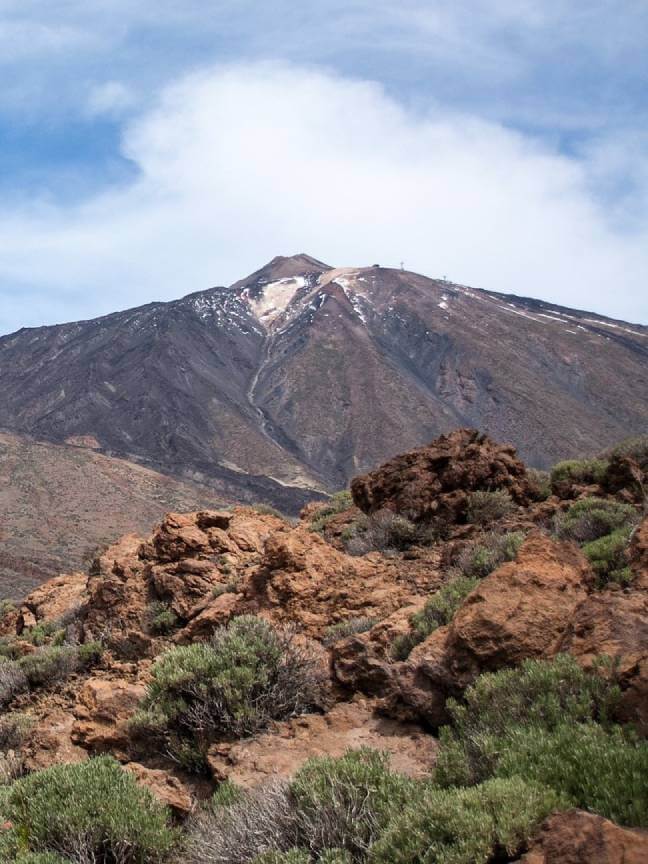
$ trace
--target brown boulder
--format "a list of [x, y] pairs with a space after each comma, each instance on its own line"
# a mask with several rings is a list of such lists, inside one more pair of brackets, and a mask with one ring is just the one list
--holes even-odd
[[336, 680], [347, 689], [354, 691], [361, 691], [369, 695], [386, 696], [392, 692], [394, 684], [394, 663], [390, 656], [394, 642], [398, 637], [409, 632], [411, 616], [422, 608], [426, 598], [421, 598], [416, 602], [398, 610], [366, 632], [348, 637], [337, 642], [331, 648], [331, 668]]
[[225, 624], [235, 615], [242, 598], [242, 594], [226, 592], [210, 601], [197, 616], [191, 619], [187, 625], [176, 634], [175, 641], [179, 644], [188, 644], [195, 641], [205, 640], [216, 628]]
[[553, 657], [559, 651], [576, 609], [587, 598], [587, 587], [591, 575], [587, 561], [575, 545], [558, 542], [537, 531], [526, 539], [515, 561], [504, 564], [483, 580], [468, 596], [450, 624], [437, 630], [412, 652], [409, 659], [397, 668], [401, 699], [434, 725], [446, 722], [444, 706], [447, 695], [457, 695], [482, 673], [516, 665], [530, 657]]
[[470, 491], [506, 489], [518, 504], [528, 504], [532, 495], [532, 489], [523, 463], [517, 458], [515, 449], [509, 445], [501, 445], [475, 430], [459, 429], [448, 435], [441, 436], [428, 445], [396, 457], [372, 472], [355, 478], [350, 486], [354, 502], [365, 513], [372, 514], [386, 508], [418, 522], [438, 519], [451, 522], [462, 521], [465, 517]]
[[130, 719], [138, 707], [146, 691], [145, 687], [138, 683], [121, 679], [90, 678], [84, 684], [79, 694], [77, 703], [74, 709], [76, 720], [72, 729], [72, 741], [93, 753], [110, 752], [119, 758], [128, 753], [130, 739], [128, 725]]
[[621, 828], [612, 822], [599, 816], [578, 810], [554, 814], [546, 820], [538, 837], [527, 854], [520, 860], [526, 864], [644, 864], [648, 859], [648, 831]]
[[350, 748], [369, 747], [389, 753], [393, 769], [415, 777], [426, 776], [432, 769], [438, 743], [415, 724], [402, 724], [375, 714], [372, 703], [362, 699], [351, 702], [338, 704], [325, 715], [304, 715], [276, 725], [268, 732], [251, 740], [232, 743], [216, 744], [210, 748], [208, 760], [215, 778], [220, 781], [227, 779], [246, 787], [255, 786], [269, 778], [290, 778], [308, 758], [320, 756], [341, 756]]
[[63, 625], [69, 622], [80, 610], [87, 595], [87, 575], [77, 572], [55, 577], [42, 584], [26, 598], [15, 617], [15, 625], [13, 629], [18, 634], [40, 623], [50, 623], [59, 622]]
[[132, 773], [140, 785], [145, 787], [163, 804], [167, 806], [180, 818], [186, 817], [191, 811], [193, 807], [193, 799], [189, 788], [176, 776], [164, 770], [149, 768], [139, 763], [132, 762], [125, 765], [126, 770]]
[[603, 656], [612, 660], [609, 670], [622, 688], [621, 721], [635, 723], [644, 734], [648, 734], [648, 594], [642, 591], [606, 591], [592, 594], [578, 607], [561, 643], [560, 650], [573, 654], [585, 668], [592, 668]]

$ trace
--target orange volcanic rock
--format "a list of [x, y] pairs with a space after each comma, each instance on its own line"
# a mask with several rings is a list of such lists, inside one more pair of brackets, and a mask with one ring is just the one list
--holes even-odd
[[644, 864], [648, 859], [648, 831], [622, 828], [610, 821], [599, 816], [579, 810], [572, 810], [549, 817], [529, 852], [520, 859], [520, 864], [582, 864]]

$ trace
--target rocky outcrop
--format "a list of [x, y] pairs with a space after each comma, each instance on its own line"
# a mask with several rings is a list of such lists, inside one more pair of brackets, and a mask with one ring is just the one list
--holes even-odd
[[[299, 525], [294, 530], [274, 532], [267, 540], [262, 561], [245, 594], [251, 611], [265, 610], [278, 622], [295, 624], [309, 636], [321, 636], [330, 624], [359, 617], [380, 619], [413, 602], [419, 590], [413, 583], [407, 568], [401, 560], [390, 560], [377, 555], [354, 558], [333, 548], [318, 535]], [[427, 573], [428, 586], [438, 580], [438, 573], [432, 571]]]
[[484, 579], [466, 599], [449, 626], [438, 629], [412, 652], [409, 659], [398, 668], [399, 698], [436, 727], [446, 721], [445, 704], [447, 696], [458, 694], [482, 673], [516, 665], [528, 658], [555, 656], [560, 650], [574, 614], [586, 597], [591, 573], [586, 560], [574, 545], [558, 542], [539, 532], [529, 536], [521, 548], [516, 561], [504, 564]]
[[599, 816], [578, 810], [552, 815], [544, 824], [538, 837], [527, 854], [520, 860], [520, 864], [644, 864], [648, 859], [648, 831], [622, 828], [610, 821]]
[[448, 435], [441, 436], [429, 445], [395, 457], [371, 473], [357, 477], [352, 481], [351, 490], [355, 504], [365, 513], [370, 514], [386, 509], [404, 515], [417, 522], [435, 520], [453, 523], [465, 520], [469, 494], [474, 491], [503, 489], [509, 492], [514, 501], [520, 504], [528, 503], [532, 494], [532, 488], [523, 463], [517, 458], [515, 448], [498, 444], [476, 430], [460, 429]]
[[634, 587], [643, 590], [648, 591], [648, 517], [645, 517], [637, 528], [631, 540], [629, 551], [629, 563], [634, 575]]
[[21, 633], [26, 627], [33, 627], [37, 624], [59, 622], [63, 623], [76, 614], [86, 598], [86, 585], [89, 577], [84, 573], [71, 573], [61, 576], [56, 576], [46, 582], [30, 594], [21, 607], [18, 620], [17, 632]]
[[372, 703], [361, 698], [351, 702], [338, 704], [325, 715], [305, 715], [283, 723], [276, 724], [269, 732], [248, 741], [219, 744], [210, 747], [208, 760], [214, 777], [220, 781], [227, 779], [246, 787], [255, 786], [271, 778], [287, 778], [293, 775], [307, 759], [319, 756], [341, 756], [350, 748], [369, 747], [388, 753], [393, 768], [410, 776], [423, 777], [431, 772], [437, 747], [436, 742], [419, 727], [414, 724], [401, 724], [378, 715], [374, 712]]
[[136, 762], [131, 762], [125, 766], [135, 777], [139, 784], [145, 787], [162, 803], [168, 806], [177, 817], [186, 817], [193, 808], [193, 798], [190, 790], [186, 784], [173, 774], [165, 770], [150, 768]]
[[[592, 594], [577, 608], [560, 645], [560, 651], [571, 652], [585, 668], [591, 669], [595, 666], [618, 682], [622, 691], [619, 720], [635, 723], [644, 734], [648, 735], [648, 593], [641, 591], [607, 591]], [[607, 664], [601, 667], [602, 657]]]
[[130, 748], [129, 720], [137, 709], [146, 691], [142, 684], [122, 679], [111, 679], [94, 677], [87, 680], [80, 691], [74, 713], [76, 720], [71, 731], [71, 737], [74, 743], [94, 754], [108, 752], [120, 758], [126, 758]]

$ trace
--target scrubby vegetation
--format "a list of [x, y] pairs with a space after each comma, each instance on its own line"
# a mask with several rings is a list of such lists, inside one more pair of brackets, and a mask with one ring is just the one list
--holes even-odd
[[369, 517], [362, 517], [357, 520], [351, 531], [346, 537], [346, 550], [353, 555], [363, 555], [373, 551], [403, 551], [418, 543], [424, 545], [430, 542], [426, 533], [426, 529], [416, 525], [406, 517], [392, 513], [390, 510], [382, 510]]
[[476, 587], [480, 580], [476, 578], [457, 576], [447, 583], [427, 601], [423, 609], [419, 612], [414, 614], [410, 620], [411, 627], [410, 632], [399, 637], [395, 641], [392, 649], [393, 659], [402, 660], [407, 658], [413, 648], [424, 640], [439, 627], [450, 623], [456, 612], [470, 592]]
[[160, 601], [155, 601], [149, 605], [148, 611], [151, 631], [156, 634], [161, 635], [166, 635], [173, 631], [179, 623], [176, 615], [168, 604]]
[[443, 787], [471, 786], [493, 777], [524, 777], [551, 787], [571, 805], [590, 809], [623, 824], [648, 826], [648, 743], [635, 738], [631, 732], [613, 724], [619, 689], [597, 674], [584, 672], [570, 656], [560, 656], [552, 661], [526, 661], [519, 668], [481, 676], [466, 692], [462, 704], [452, 700], [447, 704], [453, 725], [441, 731], [442, 747], [435, 774], [436, 781]]
[[250, 616], [243, 616], [232, 620], [228, 626], [217, 629], [208, 643], [197, 643], [172, 649], [161, 656], [153, 666], [146, 699], [132, 722], [133, 732], [149, 741], [154, 740], [170, 755], [189, 769], [201, 770], [206, 749], [212, 741], [249, 735], [263, 728], [270, 720], [283, 718], [306, 711], [320, 699], [320, 682], [315, 663], [307, 651], [297, 645], [292, 634], [276, 630], [264, 620]]
[[100, 757], [78, 764], [56, 766], [15, 781], [1, 802], [2, 816], [11, 827], [0, 832], [0, 863], [9, 864], [19, 860], [56, 860], [57, 855], [74, 862], [96, 862], [100, 864], [153, 864], [166, 860], [177, 839], [176, 834], [170, 826], [168, 810], [153, 799], [150, 793], [138, 786], [133, 776], [123, 769], [111, 757]]
[[468, 498], [467, 511], [466, 517], [468, 522], [480, 525], [487, 525], [506, 516], [515, 509], [515, 504], [508, 490], [501, 489], [492, 491], [476, 491], [471, 493]]
[[608, 464], [607, 460], [599, 459], [582, 459], [580, 460], [567, 460], [556, 463], [551, 472], [551, 486], [554, 493], [560, 492], [562, 485], [567, 484], [587, 485], [602, 483]]
[[492, 780], [471, 789], [443, 789], [427, 781], [415, 781], [391, 770], [386, 755], [363, 748], [336, 759], [326, 757], [309, 760], [290, 783], [249, 791], [223, 812], [199, 814], [190, 832], [188, 842], [190, 864], [240, 864], [268, 862], [304, 862], [322, 864], [412, 864], [443, 861], [465, 864], [487, 863], [496, 852], [505, 851], [512, 856], [521, 850], [547, 814], [562, 804], [560, 796], [548, 787], [517, 778]]
[[349, 636], [366, 632], [372, 628], [377, 623], [377, 619], [366, 617], [358, 617], [345, 620], [332, 625], [328, 627], [322, 641], [325, 646], [329, 646], [340, 640]]
[[310, 529], [315, 532], [322, 533], [327, 526], [335, 516], [347, 510], [353, 506], [353, 502], [350, 491], [346, 490], [341, 490], [333, 495], [328, 503], [319, 508], [316, 512], [310, 524]]
[[603, 587], [610, 583], [616, 583], [622, 585], [628, 584], [633, 580], [633, 575], [627, 564], [626, 553], [631, 535], [632, 527], [620, 528], [605, 536], [584, 545], [583, 550], [590, 563], [597, 578], [598, 587]]
[[585, 543], [598, 539], [619, 529], [634, 525], [638, 520], [638, 514], [633, 506], [619, 502], [595, 497], [589, 497], [573, 502], [566, 512], [558, 514], [554, 520], [554, 531], [561, 539], [570, 539], [580, 543]]
[[478, 540], [465, 546], [457, 557], [454, 566], [457, 571], [465, 577], [478, 579], [484, 578], [505, 562], [514, 560], [525, 538], [525, 534], [521, 532], [513, 532], [505, 533], [489, 532]]

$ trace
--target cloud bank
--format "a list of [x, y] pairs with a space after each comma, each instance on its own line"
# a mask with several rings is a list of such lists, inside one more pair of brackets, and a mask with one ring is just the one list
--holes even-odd
[[[308, 253], [336, 265], [405, 262], [406, 268], [489, 289], [538, 297], [639, 322], [648, 322], [648, 174], [643, 145], [637, 147], [637, 179], [632, 195], [610, 207], [600, 192], [602, 178], [617, 173], [618, 148], [605, 142], [573, 157], [499, 123], [437, 105], [409, 109], [387, 94], [381, 85], [294, 64], [268, 62], [221, 65], [192, 74], [164, 88], [156, 101], [126, 122], [121, 150], [135, 167], [135, 180], [78, 204], [14, 201], [0, 212], [0, 330], [93, 315], [234, 281], [277, 254]], [[118, 110], [129, 95], [115, 86], [97, 94], [96, 110]], [[23, 313], [29, 296], [30, 320]]]

